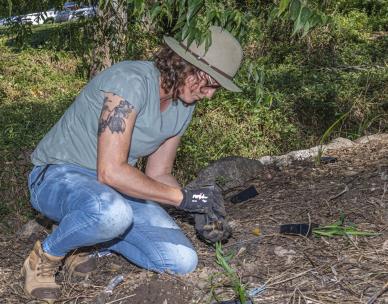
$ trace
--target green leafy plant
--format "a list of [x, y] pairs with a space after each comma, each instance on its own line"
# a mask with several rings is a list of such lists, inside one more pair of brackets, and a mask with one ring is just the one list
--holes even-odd
[[223, 250], [220, 242], [216, 242], [216, 262], [223, 270], [223, 272], [230, 281], [234, 291], [235, 295], [240, 301], [241, 303], [245, 303], [247, 300], [247, 294], [245, 286], [242, 283], [236, 271], [230, 264], [230, 260], [234, 257], [233, 253], [226, 254]]
[[352, 236], [350, 235], [359, 236], [376, 236], [380, 234], [378, 233], [366, 231], [361, 231], [357, 229], [355, 225], [345, 226], [344, 223], [345, 219], [345, 215], [341, 213], [340, 219], [334, 223], [332, 224], [316, 228], [315, 228], [311, 231], [317, 236], [333, 237], [336, 236]]
[[319, 147], [315, 162], [317, 164], [319, 164], [323, 151], [323, 145], [327, 140], [329, 137], [333, 132], [337, 126], [345, 120], [348, 116], [351, 110], [349, 110], [349, 111], [343, 114], [326, 130], [322, 136], [319, 143]]
[[292, 36], [299, 32], [302, 32], [302, 38], [312, 29], [317, 26], [325, 25], [331, 22], [331, 18], [316, 8], [312, 8], [307, 5], [305, 1], [299, 0], [281, 0], [278, 7], [273, 10], [272, 15], [279, 17], [284, 16], [290, 19], [293, 23], [293, 29]]

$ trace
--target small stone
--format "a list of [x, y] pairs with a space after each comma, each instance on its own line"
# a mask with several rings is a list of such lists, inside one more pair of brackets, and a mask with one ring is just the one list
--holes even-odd
[[383, 244], [382, 248], [384, 251], [388, 251], [388, 240], [386, 240]]
[[285, 257], [287, 258], [286, 263], [286, 265], [291, 264], [293, 259], [295, 258], [296, 252], [293, 250], [288, 250], [280, 246], [276, 246], [274, 250], [275, 255], [279, 256], [280, 257]]
[[243, 268], [246, 273], [251, 274], [256, 273], [257, 271], [257, 266], [256, 264], [251, 262], [246, 262], [248, 263], [243, 263]]
[[30, 238], [33, 234], [37, 234], [45, 230], [45, 228], [39, 224], [39, 223], [34, 220], [31, 220], [29, 221], [21, 227], [21, 228], [17, 233], [18, 237], [19, 237], [22, 239], [26, 239]]
[[122, 269], [122, 266], [114, 263], [113, 262], [110, 266], [110, 270], [114, 272], [116, 272]]

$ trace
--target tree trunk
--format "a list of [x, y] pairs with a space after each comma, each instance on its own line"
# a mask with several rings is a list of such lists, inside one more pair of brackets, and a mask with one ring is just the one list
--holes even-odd
[[128, 21], [127, 12], [127, 0], [107, 0], [102, 6], [97, 9], [97, 19], [94, 34], [94, 40], [95, 46], [90, 55], [90, 72], [89, 77], [92, 78], [101, 71], [124, 58], [127, 51], [127, 25]]

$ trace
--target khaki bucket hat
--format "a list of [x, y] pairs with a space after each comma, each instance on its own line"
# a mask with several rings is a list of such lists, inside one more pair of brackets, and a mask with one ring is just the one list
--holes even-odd
[[181, 57], [196, 67], [213, 77], [221, 86], [230, 91], [235, 92], [241, 92], [241, 90], [232, 80], [239, 68], [240, 67], [243, 55], [242, 49], [239, 43], [228, 31], [217, 26], [211, 26], [210, 29], [211, 33], [212, 43], [206, 52], [205, 49], [205, 43], [198, 45], [194, 42], [187, 48], [187, 39], [182, 42], [179, 42], [175, 39], [168, 36], [164, 36], [165, 43], [176, 53]]

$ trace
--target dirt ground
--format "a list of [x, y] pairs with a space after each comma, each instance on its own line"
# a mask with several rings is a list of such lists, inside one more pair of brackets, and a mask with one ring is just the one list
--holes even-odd
[[[380, 139], [325, 154], [338, 159], [333, 163], [316, 165], [313, 161], [298, 162], [283, 168], [269, 167], [259, 176], [242, 187], [225, 194], [226, 199], [246, 187], [254, 185], [260, 194], [256, 198], [234, 205], [227, 200], [226, 207], [233, 230], [233, 237], [223, 247], [224, 252], [235, 252], [231, 264], [248, 290], [262, 286], [262, 292], [252, 297], [253, 303], [388, 303], [387, 285], [388, 281], [388, 135]], [[220, 301], [234, 298], [230, 281], [215, 261], [215, 249], [197, 240], [189, 219], [176, 212], [172, 213], [197, 248], [199, 256], [199, 267], [194, 273], [184, 276], [176, 276], [169, 274], [155, 274], [136, 267], [119, 256], [113, 255], [98, 258], [98, 270], [87, 279], [67, 278], [60, 272], [57, 279], [64, 284], [61, 303], [99, 303], [97, 297], [113, 277], [124, 275], [124, 282], [118, 285], [111, 296], [101, 303], [129, 303], [133, 304], [148, 303], [172, 304], [195, 303], [215, 303], [214, 296]], [[14, 235], [0, 236], [0, 303], [38, 303], [24, 296], [20, 269], [23, 261], [36, 239], [44, 237], [48, 230], [42, 230], [26, 239]], [[291, 223], [314, 223], [325, 225], [336, 222], [342, 213], [346, 215], [345, 225], [355, 224], [358, 229], [381, 233], [377, 236], [305, 237], [279, 234], [279, 225]]]

